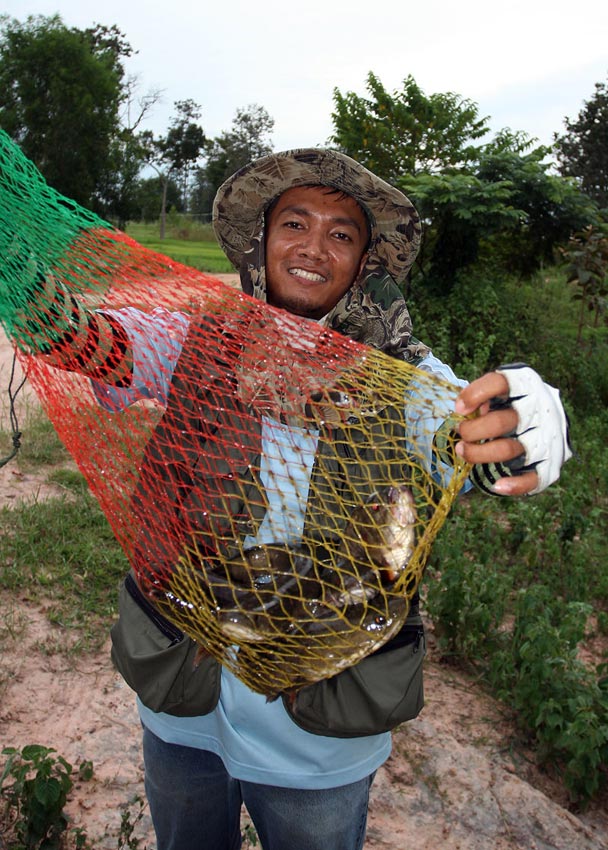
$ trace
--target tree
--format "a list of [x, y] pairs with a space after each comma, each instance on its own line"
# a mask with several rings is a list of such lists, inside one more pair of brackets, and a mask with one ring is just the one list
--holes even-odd
[[437, 93], [427, 97], [411, 75], [405, 78], [402, 90], [389, 93], [376, 75], [370, 72], [367, 78], [368, 100], [350, 91], [344, 95], [336, 88], [334, 92], [335, 111], [331, 114], [335, 129], [329, 141], [392, 184], [402, 177], [424, 172], [435, 172], [450, 167], [462, 166], [475, 158], [477, 148], [471, 143], [488, 132], [487, 118], [480, 118], [476, 104], [454, 93]]
[[608, 312], [608, 228], [595, 228], [589, 225], [579, 233], [574, 234], [565, 248], [561, 251], [565, 264], [568, 283], [573, 284], [575, 288], [573, 299], [580, 301], [580, 310], [577, 337], [577, 345], [582, 344], [585, 313], [592, 313], [594, 318], [594, 327], [598, 327], [601, 315], [605, 318]]
[[518, 213], [508, 226], [494, 237], [495, 255], [511, 270], [528, 277], [544, 264], [554, 262], [556, 249], [567, 242], [573, 233], [599, 220], [597, 206], [572, 181], [551, 172], [550, 149], [542, 145], [526, 152], [523, 148], [532, 147], [522, 134], [516, 135], [504, 131], [482, 150], [476, 172], [480, 179], [489, 183], [501, 182], [509, 186], [508, 205]]
[[571, 234], [598, 219], [597, 206], [569, 180], [550, 173], [549, 149], [542, 146], [531, 149], [533, 143], [526, 134], [501, 131], [493, 141], [479, 148], [477, 160], [460, 169], [449, 168], [439, 173], [424, 173], [400, 179], [397, 183], [413, 201], [427, 226], [423, 249], [417, 268], [444, 292], [452, 287], [459, 270], [478, 262], [483, 248], [484, 255], [491, 255], [494, 266], [529, 277], [546, 261], [553, 262], [556, 249], [570, 238]]
[[[138, 180], [134, 192], [134, 213], [133, 218], [148, 222], [158, 222], [161, 212], [161, 204], [163, 189], [159, 176], [154, 176]], [[174, 208], [181, 212], [181, 197], [179, 189], [174, 180], [169, 179], [166, 194], [166, 204], [169, 209]]]
[[25, 153], [39, 168], [51, 186], [85, 206], [90, 206], [109, 165], [112, 145], [119, 128], [119, 109], [124, 96], [123, 86], [124, 68], [121, 60], [131, 55], [132, 49], [118, 28], [98, 26], [83, 31], [65, 26], [59, 16], [49, 17], [31, 16], [23, 23], [5, 16], [0, 20], [0, 124], [20, 145]]
[[198, 122], [200, 117], [200, 106], [191, 100], [174, 102], [177, 114], [173, 119], [166, 136], [156, 138], [149, 132], [142, 134], [142, 141], [147, 147], [149, 164], [158, 174], [162, 187], [160, 227], [160, 238], [164, 239], [166, 226], [167, 193], [171, 180], [177, 180], [185, 207], [186, 205], [191, 172], [200, 156], [205, 142], [204, 131]]
[[417, 261], [419, 271], [442, 290], [447, 291], [455, 281], [459, 270], [474, 263], [478, 260], [481, 241], [502, 229], [514, 226], [520, 215], [510, 204], [510, 186], [504, 181], [484, 181], [474, 174], [460, 170], [437, 174], [424, 173], [400, 180], [399, 184], [415, 204], [426, 225], [422, 251]]
[[245, 108], [237, 109], [231, 128], [209, 142], [206, 147], [207, 159], [206, 166], [197, 172], [196, 203], [199, 210], [204, 213], [210, 213], [213, 201], [218, 188], [229, 176], [249, 162], [272, 152], [270, 136], [274, 127], [274, 121], [263, 106], [251, 104]]
[[405, 79], [402, 90], [390, 94], [371, 71], [367, 78], [368, 100], [350, 92], [344, 95], [335, 89], [332, 143], [389, 181], [403, 189], [416, 205], [425, 223], [425, 241], [417, 262], [418, 271], [445, 291], [453, 285], [459, 270], [478, 262], [482, 249], [494, 251], [495, 257], [511, 270], [530, 275], [546, 260], [552, 260], [555, 247], [566, 242], [571, 233], [597, 220], [597, 209], [570, 181], [549, 172], [548, 147], [532, 148], [533, 142], [526, 134], [503, 130], [488, 144], [476, 144], [488, 131], [487, 118], [480, 118], [476, 104], [453, 93], [437, 93], [426, 97], [411, 75]]
[[561, 175], [574, 177], [584, 192], [597, 202], [600, 207], [608, 208], [608, 89], [606, 83], [596, 83], [594, 96], [585, 102], [576, 120], [565, 119], [566, 133], [562, 135], [554, 134], [555, 147]]
[[129, 78], [124, 86], [125, 96], [121, 109], [119, 128], [110, 145], [108, 162], [98, 184], [96, 200], [99, 210], [105, 217], [115, 219], [119, 228], [125, 229], [127, 221], [140, 216], [141, 206], [139, 192], [139, 176], [148, 156], [148, 147], [140, 130], [141, 123], [161, 97], [159, 90], [150, 91], [141, 97], [136, 96], [137, 82], [136, 78]]

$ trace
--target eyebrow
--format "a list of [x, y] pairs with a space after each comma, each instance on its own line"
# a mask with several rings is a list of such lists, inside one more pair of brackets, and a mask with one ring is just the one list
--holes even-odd
[[[361, 234], [361, 227], [355, 219], [348, 216], [344, 217], [336, 217], [331, 220], [337, 225], [350, 226], [355, 228]], [[308, 209], [294, 205], [289, 205], [280, 210], [278, 214], [289, 213], [295, 213], [309, 218], [311, 214]]]

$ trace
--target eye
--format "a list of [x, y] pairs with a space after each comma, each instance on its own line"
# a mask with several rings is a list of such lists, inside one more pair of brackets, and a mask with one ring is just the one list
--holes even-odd
[[352, 242], [352, 238], [349, 233], [339, 232], [334, 234], [335, 238], [339, 241], [345, 241]]

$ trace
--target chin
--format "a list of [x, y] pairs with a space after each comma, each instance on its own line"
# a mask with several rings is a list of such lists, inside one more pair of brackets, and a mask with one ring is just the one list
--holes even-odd
[[269, 297], [267, 300], [270, 305], [286, 311], [294, 315], [315, 320], [321, 318], [327, 312], [322, 306], [311, 304], [305, 300], [293, 297], [291, 298], [275, 298]]

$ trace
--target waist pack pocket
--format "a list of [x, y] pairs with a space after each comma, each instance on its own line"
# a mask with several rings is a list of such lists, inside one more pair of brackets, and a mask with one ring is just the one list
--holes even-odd
[[293, 697], [285, 696], [283, 701], [288, 712], [296, 724], [310, 733], [333, 737], [360, 737], [388, 731], [401, 723], [416, 717], [424, 706], [423, 681], [423, 661], [426, 651], [422, 621], [418, 623], [406, 623], [396, 637], [379, 650], [336, 676], [303, 688]]
[[119, 618], [111, 629], [111, 657], [115, 666], [126, 682], [137, 694], [144, 705], [156, 712], [163, 712], [179, 716], [197, 716], [210, 713], [218, 702], [220, 689], [220, 665], [212, 658], [205, 656], [195, 668], [197, 644], [159, 614], [139, 589], [133, 576], [129, 572], [119, 592]]

